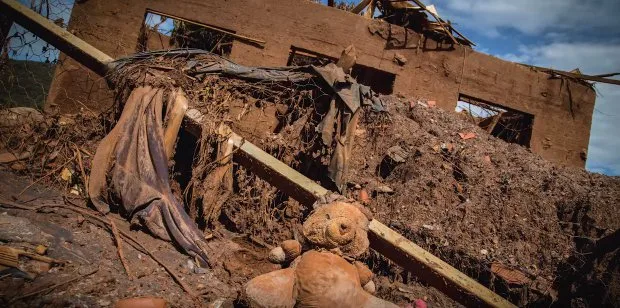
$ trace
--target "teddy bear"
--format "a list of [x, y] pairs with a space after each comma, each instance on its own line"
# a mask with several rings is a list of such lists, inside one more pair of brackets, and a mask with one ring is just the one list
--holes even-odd
[[274, 307], [399, 307], [374, 296], [375, 286], [372, 280], [373, 274], [365, 264], [355, 260], [368, 251], [369, 243], [367, 234], [369, 222], [372, 218], [370, 212], [358, 203], [340, 199], [324, 205], [318, 204], [303, 224], [303, 244], [296, 240], [286, 240], [270, 251], [268, 259], [272, 262], [282, 264], [289, 267], [255, 277], [244, 286], [244, 297], [251, 307], [269, 308]]

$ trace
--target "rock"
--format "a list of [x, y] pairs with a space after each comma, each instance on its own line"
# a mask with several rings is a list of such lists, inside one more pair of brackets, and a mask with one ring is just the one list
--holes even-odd
[[414, 307], [417, 308], [427, 308], [427, 303], [422, 299], [416, 299], [414, 302]]
[[296, 240], [286, 240], [281, 243], [280, 247], [281, 247], [285, 255], [285, 261], [289, 261], [294, 259], [301, 255], [301, 244]]
[[393, 194], [395, 191], [390, 187], [386, 185], [380, 185], [375, 188], [375, 191], [378, 193], [382, 193]]
[[408, 60], [407, 59], [405, 56], [397, 52], [397, 53], [394, 54], [394, 63], [395, 61], [398, 65], [402, 66], [406, 64]]
[[364, 290], [371, 294], [374, 294], [376, 291], [376, 287], [375, 283], [371, 280], [370, 281], [366, 283], [363, 287]]
[[270, 251], [268, 256], [268, 260], [273, 263], [278, 264], [282, 263], [286, 261], [286, 255], [282, 247], [279, 246], [274, 248]]
[[39, 245], [35, 248], [35, 252], [40, 255], [45, 255], [47, 251], [47, 247], [43, 245]]
[[[152, 297], [138, 297], [134, 298], [131, 298], [119, 300], [114, 307], [117, 308], [164, 308], [168, 306], [166, 301], [162, 298]], [[109, 302], [107, 305], [100, 305], [104, 307], [109, 306]]]
[[389, 148], [386, 153], [387, 157], [388, 157], [395, 163], [404, 163], [408, 157], [409, 156], [409, 152], [405, 150], [401, 147], [397, 145]]
[[187, 263], [187, 267], [190, 271], [194, 271], [195, 267], [196, 267], [193, 261], [192, 260], [188, 260]]
[[472, 139], [476, 137], [476, 134], [472, 132], [468, 132], [464, 133], [459, 132], [458, 134], [461, 138], [461, 139], [465, 140]]
[[359, 192], [358, 196], [358, 200], [362, 203], [364, 204], [368, 204], [370, 201], [370, 197], [366, 189], [361, 189]]
[[422, 226], [422, 227], [428, 230], [432, 230], [431, 231], [435, 230], [435, 227], [431, 225], [425, 224], [423, 225]]

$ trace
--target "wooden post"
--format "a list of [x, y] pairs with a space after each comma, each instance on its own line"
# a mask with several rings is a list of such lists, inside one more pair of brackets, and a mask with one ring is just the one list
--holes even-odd
[[0, 0], [0, 12], [1, 12], [19, 24], [69, 56], [100, 75], [105, 75], [108, 69], [108, 65], [113, 59], [109, 56], [65, 30], [44, 17], [24, 6], [14, 0]]
[[372, 0], [363, 0], [355, 6], [351, 11], [351, 12], [355, 14], [359, 14], [364, 8], [366, 8], [371, 1]]

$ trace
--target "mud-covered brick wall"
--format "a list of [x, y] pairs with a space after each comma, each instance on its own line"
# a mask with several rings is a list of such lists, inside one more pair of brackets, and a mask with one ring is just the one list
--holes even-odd
[[[369, 20], [351, 13], [303, 0], [213, 0], [209, 1], [189, 0], [135, 1], [107, 0], [89, 0], [75, 5], [68, 29], [114, 58], [135, 52], [140, 29], [147, 9], [158, 11], [234, 31], [238, 34], [265, 41], [263, 47], [237, 40], [233, 44], [231, 59], [241, 64], [261, 66], [286, 66], [291, 45], [338, 59], [342, 50], [352, 43], [357, 48], [359, 64], [395, 74], [394, 92], [417, 98], [435, 100], [441, 108], [453, 111], [460, 93], [534, 115], [534, 126], [530, 144], [532, 151], [551, 161], [582, 168], [585, 164], [580, 153], [587, 148], [595, 97], [595, 93], [590, 87], [570, 81], [552, 78], [549, 74], [535, 71], [529, 68], [474, 51], [470, 48], [437, 43], [414, 32], [376, 20]], [[111, 105], [111, 95], [100, 77], [80, 67], [73, 61], [67, 61], [57, 68], [48, 105], [55, 104], [64, 112], [75, 112], [85, 109], [99, 111]], [[406, 64], [400, 65], [393, 60], [397, 54], [407, 59]]]

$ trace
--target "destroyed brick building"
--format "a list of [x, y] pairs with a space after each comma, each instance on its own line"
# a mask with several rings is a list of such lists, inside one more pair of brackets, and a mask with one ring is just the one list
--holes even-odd
[[[595, 90], [586, 83], [503, 60], [448, 41], [439, 42], [408, 29], [381, 21], [369, 19], [341, 10], [303, 0], [281, 1], [240, 1], [236, 0], [199, 2], [189, 1], [94, 1], [76, 2], [69, 25], [70, 31], [92, 45], [113, 57], [120, 57], [139, 51], [139, 41], [147, 12], [200, 23], [233, 34], [229, 57], [238, 64], [261, 66], [286, 66], [297, 55], [337, 59], [344, 48], [353, 44], [358, 52], [357, 66], [353, 73], [361, 83], [369, 85], [378, 92], [436, 101], [437, 105], [447, 110], [454, 110], [458, 100], [489, 105], [513, 111], [524, 124], [518, 142], [548, 160], [570, 166], [584, 167], [596, 94]], [[101, 110], [111, 105], [111, 95], [104, 82], [94, 74], [78, 69], [79, 65], [71, 60], [57, 69], [48, 100], [66, 112], [84, 106], [94, 110]], [[170, 46], [168, 37], [150, 40], [150, 49], [162, 49]]]

